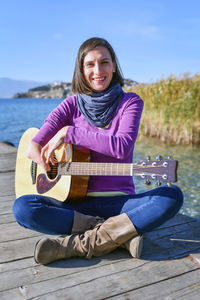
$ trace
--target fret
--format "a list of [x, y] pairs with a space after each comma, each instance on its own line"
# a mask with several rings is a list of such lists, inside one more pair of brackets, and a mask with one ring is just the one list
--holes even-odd
[[117, 174], [118, 176], [119, 172], [118, 164], [116, 164], [117, 170]]

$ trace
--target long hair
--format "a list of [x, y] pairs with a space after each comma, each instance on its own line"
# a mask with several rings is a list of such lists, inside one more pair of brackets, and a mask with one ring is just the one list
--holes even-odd
[[111, 56], [112, 62], [116, 65], [116, 69], [113, 75], [111, 82], [111, 84], [116, 83], [120, 83], [121, 87], [122, 86], [124, 85], [124, 81], [121, 69], [116, 55], [111, 45], [105, 39], [96, 37], [94, 37], [85, 41], [80, 47], [77, 56], [75, 66], [75, 68], [72, 81], [72, 90], [74, 93], [83, 94], [91, 94], [93, 91], [86, 81], [84, 75], [83, 69], [83, 65], [84, 59], [88, 52], [93, 50], [97, 47], [106, 47], [108, 50]]

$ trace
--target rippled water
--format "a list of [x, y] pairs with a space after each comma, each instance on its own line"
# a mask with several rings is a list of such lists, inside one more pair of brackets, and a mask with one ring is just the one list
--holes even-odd
[[[137, 161], [139, 159], [145, 159], [147, 155], [150, 155], [152, 160], [155, 160], [157, 154], [164, 156], [162, 157], [167, 159], [168, 155], [172, 155], [172, 159], [178, 160], [178, 182], [175, 184], [181, 188], [184, 194], [184, 204], [181, 213], [200, 218], [200, 153], [199, 149], [188, 146], [183, 146], [177, 145], [175, 146], [165, 145], [156, 140], [152, 139], [144, 139], [141, 141], [137, 141], [135, 148], [135, 152], [134, 161]], [[141, 192], [153, 188], [156, 184], [151, 184], [150, 186], [146, 186], [141, 180], [136, 179], [135, 182], [137, 186], [137, 192]]]
[[41, 127], [43, 121], [54, 107], [55, 107], [63, 100], [57, 99], [35, 99], [24, 98], [20, 99], [0, 99], [0, 141], [8, 141], [13, 143], [17, 148], [21, 136], [25, 130], [31, 127]]
[[[138, 140], [135, 147], [134, 160], [135, 161], [142, 159], [146, 159], [146, 155], [150, 155], [152, 160], [155, 159], [158, 154], [163, 156], [163, 158], [167, 158], [168, 155], [172, 155], [174, 160], [175, 159], [179, 161], [178, 172], [178, 180], [177, 184], [182, 190], [184, 194], [184, 205], [181, 211], [184, 214], [200, 218], [200, 153], [199, 149], [193, 149], [188, 146], [171, 146], [162, 144], [156, 140], [150, 139], [143, 139], [142, 141]], [[17, 147], [21, 136], [26, 129], [30, 127], [40, 127], [43, 123], [44, 120], [52, 109], [58, 105], [63, 100], [55, 99], [0, 99], [0, 141], [8, 141], [12, 143]], [[136, 185], [136, 192], [142, 192], [154, 188], [154, 183], [147, 187], [140, 179], [135, 178], [134, 180]]]

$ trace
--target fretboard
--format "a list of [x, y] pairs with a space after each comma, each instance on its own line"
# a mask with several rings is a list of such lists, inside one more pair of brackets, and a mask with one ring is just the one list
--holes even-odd
[[68, 163], [64, 162], [59, 164], [58, 170], [58, 174], [61, 175], [71, 175], [100, 176], [132, 176], [134, 175], [133, 170], [133, 164], [129, 163], [104, 163], [84, 162], [74, 162]]

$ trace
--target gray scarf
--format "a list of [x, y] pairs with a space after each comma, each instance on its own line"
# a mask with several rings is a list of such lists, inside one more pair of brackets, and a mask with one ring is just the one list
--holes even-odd
[[113, 118], [115, 114], [120, 101], [121, 100], [124, 93], [119, 83], [116, 83], [111, 86], [108, 90], [102, 92], [96, 93], [90, 94], [92, 95], [82, 94], [78, 94], [76, 100], [77, 100], [77, 104], [81, 112], [84, 116], [88, 122], [97, 127], [104, 127], [109, 124], [109, 123]]

